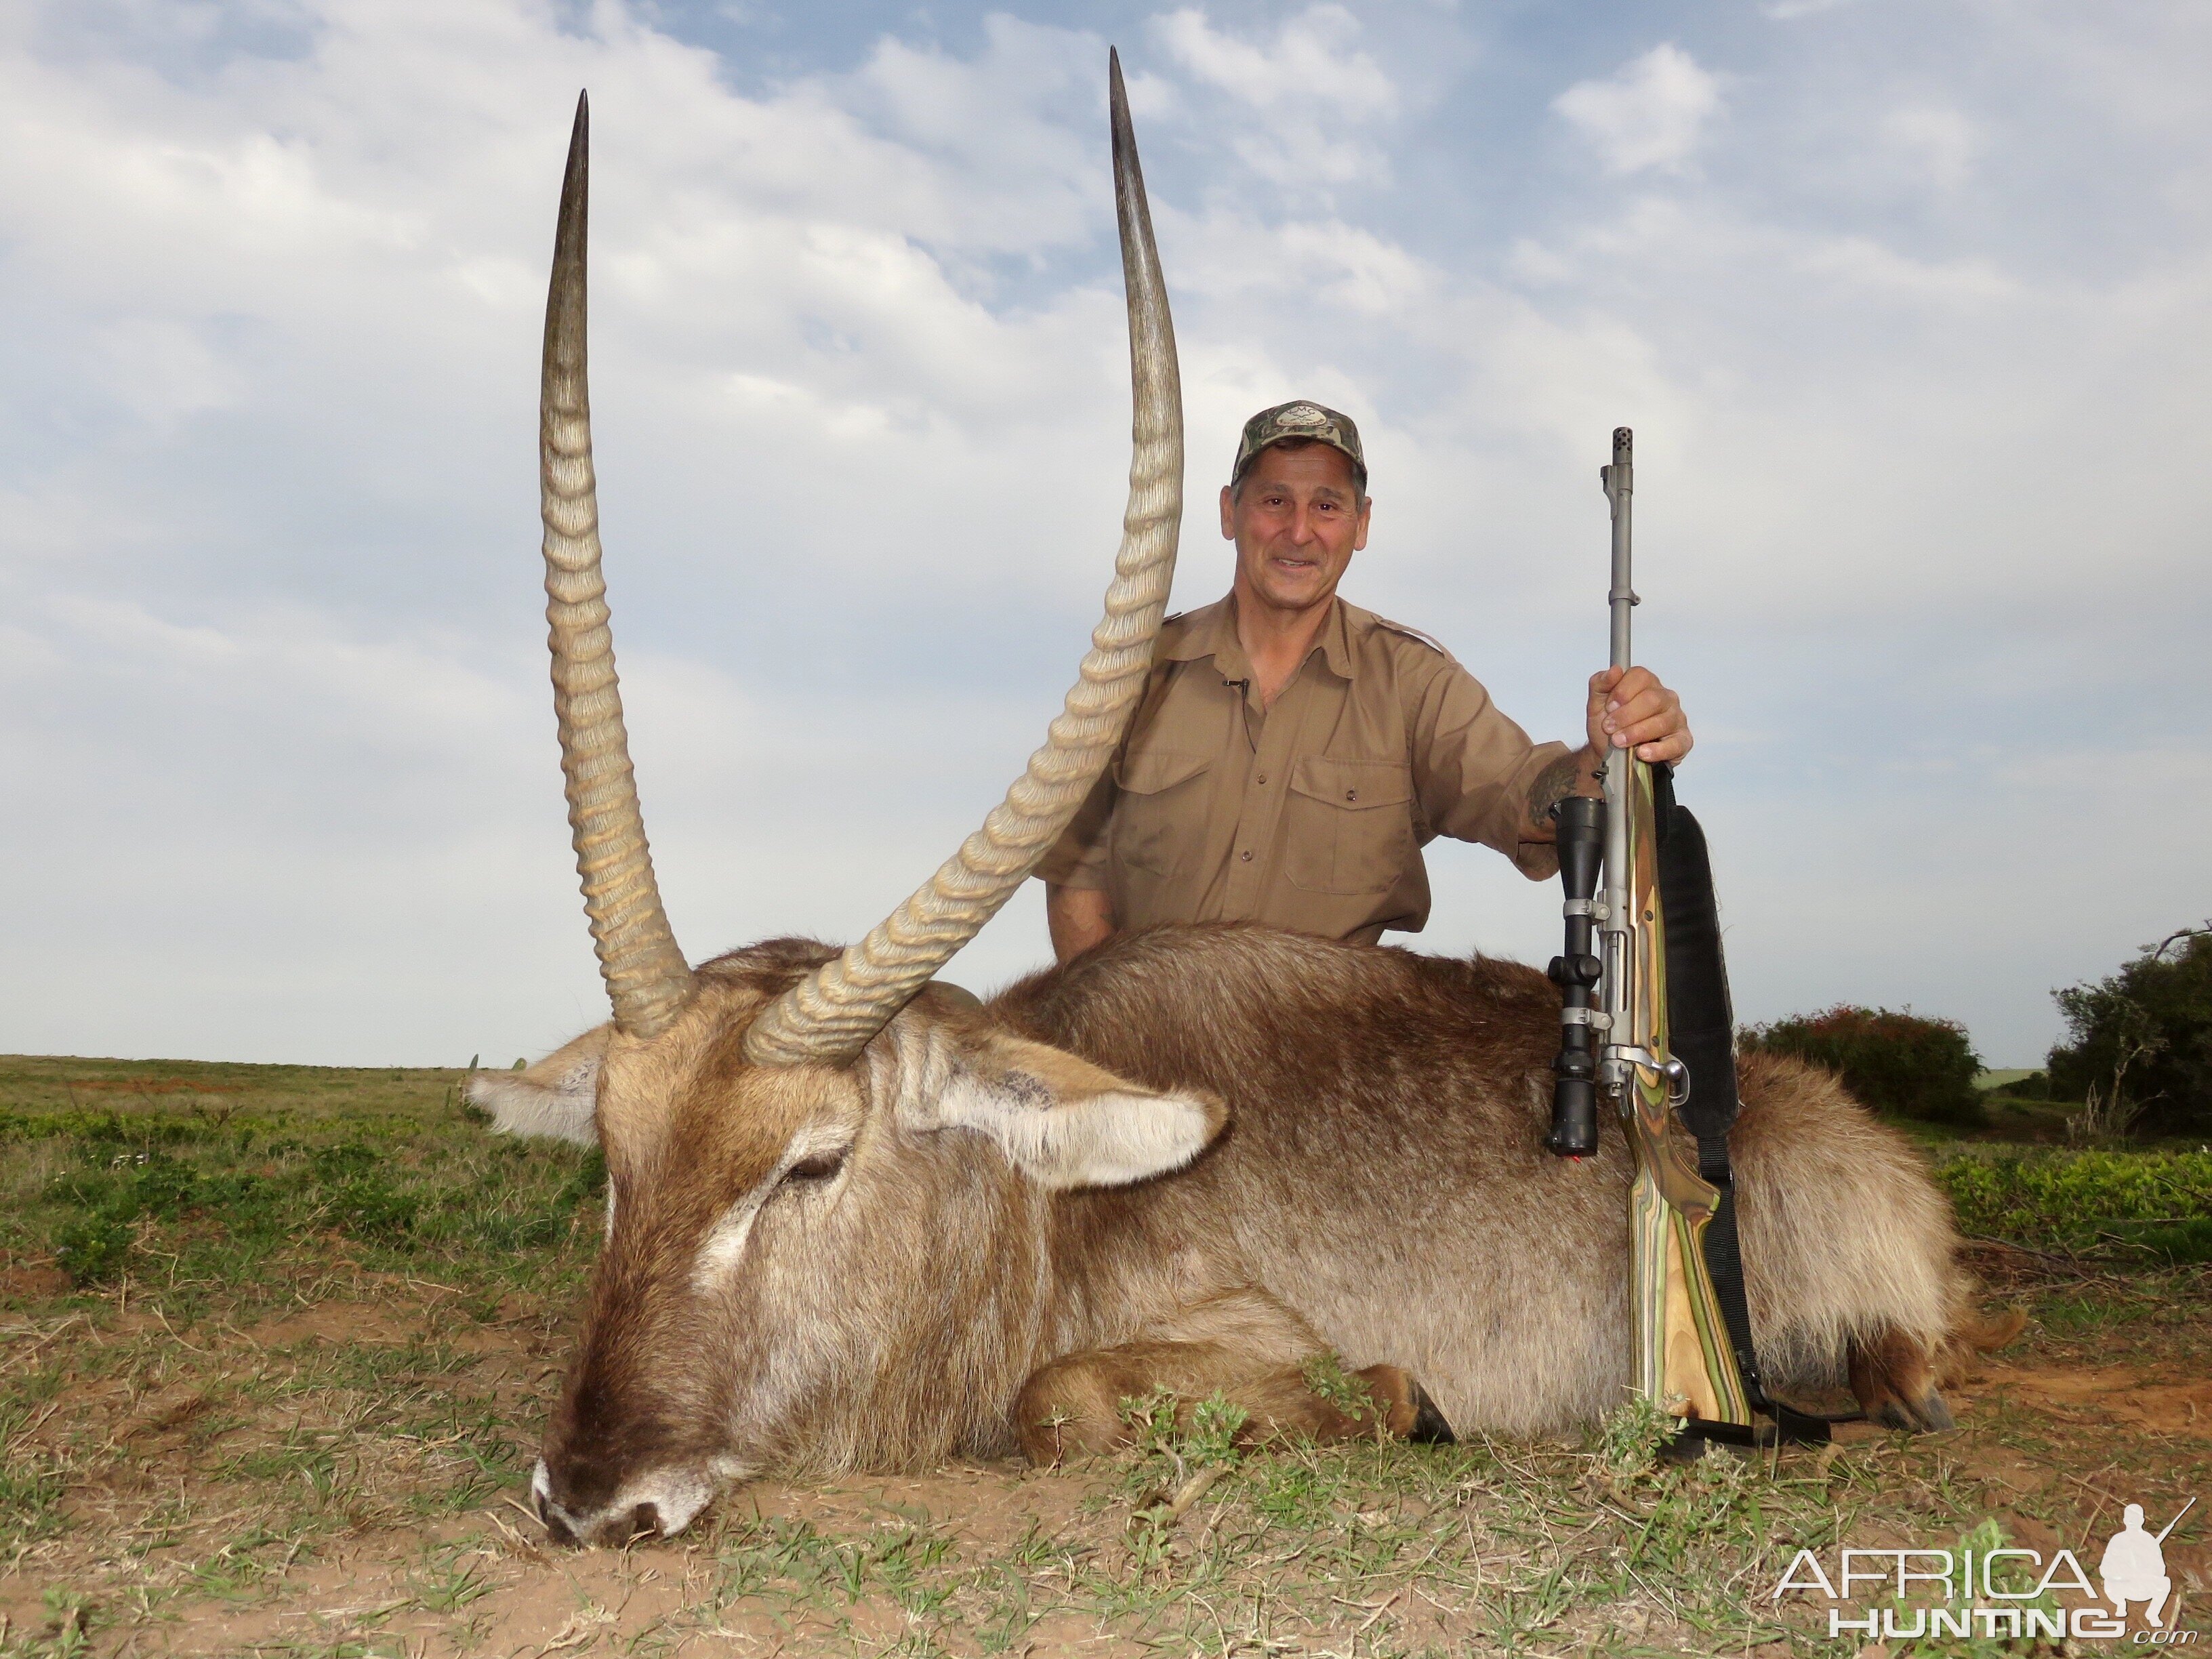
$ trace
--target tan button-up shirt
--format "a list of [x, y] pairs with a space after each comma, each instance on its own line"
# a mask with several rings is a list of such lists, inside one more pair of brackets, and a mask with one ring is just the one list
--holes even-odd
[[1237, 633], [1234, 596], [1165, 622], [1145, 693], [1115, 760], [1037, 872], [1047, 882], [1108, 892], [1119, 928], [1173, 921], [1251, 920], [1296, 931], [1371, 943], [1386, 929], [1417, 933], [1427, 921], [1431, 899], [1420, 848], [1440, 833], [1497, 848], [1534, 879], [1557, 872], [1551, 845], [1526, 840], [1531, 784], [1571, 750], [1564, 744], [1534, 744], [1459, 663], [1424, 635], [1337, 600], [1307, 658], [1268, 709]]

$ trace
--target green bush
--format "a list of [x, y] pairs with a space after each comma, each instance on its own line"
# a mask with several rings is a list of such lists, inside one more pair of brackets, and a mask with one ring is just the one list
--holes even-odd
[[[266, 1239], [304, 1225], [333, 1228], [354, 1238], [389, 1243], [413, 1231], [422, 1203], [418, 1193], [404, 1189], [391, 1159], [356, 1139], [309, 1149], [293, 1145], [271, 1148], [280, 1155], [307, 1154], [302, 1163], [269, 1174], [235, 1168], [208, 1170], [154, 1146], [118, 1151], [116, 1140], [95, 1124], [94, 1133], [76, 1138], [77, 1166], [48, 1183], [43, 1198], [63, 1212], [48, 1231], [47, 1243], [58, 1262], [80, 1286], [112, 1280], [123, 1270], [142, 1218], [166, 1223], [191, 1219], [216, 1222], [231, 1237]], [[241, 1150], [251, 1135], [233, 1138]]]
[[106, 1214], [95, 1213], [70, 1220], [56, 1231], [51, 1241], [51, 1249], [58, 1264], [79, 1287], [100, 1283], [116, 1278], [124, 1265], [132, 1243], [132, 1232], [126, 1221]]
[[2051, 1049], [2048, 1061], [2052, 1087], [2062, 1099], [2087, 1100], [2094, 1090], [2109, 1124], [2123, 1133], [2131, 1126], [2156, 1134], [2190, 1135], [2212, 1129], [2212, 933], [2185, 931], [2144, 951], [2110, 976], [2053, 992], [2069, 1027], [2069, 1039]]
[[416, 1195], [399, 1191], [380, 1176], [366, 1175], [342, 1182], [331, 1190], [326, 1219], [351, 1238], [389, 1242], [403, 1237], [413, 1228], [421, 1204]]
[[1936, 1175], [1952, 1199], [1963, 1231], [2033, 1245], [2084, 1249], [2118, 1245], [2177, 1261], [2212, 1261], [2212, 1152], [2165, 1153], [2080, 1152], [2041, 1154], [1986, 1159], [1960, 1156], [1937, 1165]]
[[1836, 1070], [1856, 1099], [1878, 1112], [1927, 1121], [1974, 1127], [1983, 1121], [1983, 1103], [1973, 1080], [1984, 1069], [1963, 1027], [1953, 1021], [1924, 1018], [1911, 1013], [1839, 1005], [1822, 1012], [1749, 1028], [1739, 1036], [1741, 1048], [1791, 1055]]

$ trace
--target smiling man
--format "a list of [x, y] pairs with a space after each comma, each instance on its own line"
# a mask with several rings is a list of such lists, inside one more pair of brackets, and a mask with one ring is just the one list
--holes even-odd
[[1369, 944], [1387, 930], [1419, 932], [1431, 903], [1420, 848], [1439, 834], [1492, 846], [1538, 880], [1556, 872], [1549, 808], [1566, 793], [1598, 794], [1597, 766], [1610, 744], [1654, 762], [1678, 760], [1693, 742], [1676, 696], [1643, 667], [1591, 678], [1584, 747], [1533, 743], [1462, 665], [1428, 636], [1341, 601], [1336, 589], [1353, 555], [1366, 545], [1372, 507], [1360, 438], [1352, 419], [1315, 403], [1299, 400], [1264, 410], [1247, 422], [1220, 507], [1223, 532], [1237, 548], [1234, 584], [1225, 599], [1164, 623], [1147, 688], [1111, 766], [1037, 872], [1047, 882], [1052, 945], [1063, 962], [1122, 929], [1177, 921], [1242, 920]]

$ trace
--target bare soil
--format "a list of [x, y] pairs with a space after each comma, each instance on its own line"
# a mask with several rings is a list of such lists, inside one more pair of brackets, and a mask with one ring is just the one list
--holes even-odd
[[[69, 1113], [70, 1136], [0, 1140], [0, 1656], [174, 1655], [963, 1654], [1858, 1654], [1808, 1606], [1776, 1603], [1771, 1591], [1799, 1548], [1954, 1547], [1972, 1534], [2094, 1562], [2130, 1502], [2159, 1525], [2203, 1498], [2164, 1546], [2183, 1631], [2212, 1626], [2212, 1268], [2132, 1269], [2014, 1248], [1978, 1253], [1991, 1303], [2028, 1309], [2027, 1331], [1951, 1392], [1958, 1429], [1917, 1438], [1847, 1425], [1833, 1445], [1668, 1467], [1617, 1444], [1275, 1447], [1208, 1474], [1192, 1445], [1160, 1440], [1126, 1456], [1054, 1470], [993, 1465], [805, 1486], [766, 1481], [726, 1495], [684, 1536], [617, 1552], [554, 1548], [527, 1510], [526, 1476], [566, 1358], [598, 1221], [589, 1164], [572, 1150], [491, 1143], [453, 1107], [454, 1074], [203, 1068], [188, 1096], [120, 1063], [37, 1061], [6, 1107]], [[108, 1274], [80, 1286], [52, 1243], [92, 1223], [112, 1226]], [[1977, 1655], [2036, 1649], [1920, 1641], [1868, 1653]], [[83, 1103], [94, 1096], [138, 1101], [121, 1129]]]

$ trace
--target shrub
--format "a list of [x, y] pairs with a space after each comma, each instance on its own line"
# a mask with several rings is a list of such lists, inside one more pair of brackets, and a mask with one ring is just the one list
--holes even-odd
[[2026, 1243], [2087, 1248], [2117, 1243], [2179, 1261], [2212, 1259], [2212, 1152], [2138, 1153], [2087, 1152], [1998, 1158], [1955, 1158], [1937, 1165], [1936, 1175], [1950, 1196], [1964, 1231]]
[[421, 1205], [417, 1196], [398, 1190], [381, 1176], [369, 1175], [346, 1179], [329, 1189], [326, 1203], [327, 1220], [352, 1238], [392, 1243], [412, 1230]]
[[2052, 1048], [2048, 1060], [2052, 1086], [2060, 1097], [2094, 1102], [2094, 1115], [2110, 1133], [2124, 1133], [2133, 1127], [2163, 1134], [2187, 1135], [2212, 1129], [2212, 933], [2200, 929], [2177, 933], [2101, 981], [2083, 982], [2052, 993], [2069, 1026], [2069, 1039]]
[[1962, 1026], [1953, 1021], [1924, 1018], [1911, 1013], [1839, 1005], [1822, 1012], [1747, 1029], [1739, 1037], [1744, 1049], [1787, 1054], [1830, 1067], [1841, 1074], [1846, 1085], [1861, 1102], [1879, 1112], [1933, 1121], [1975, 1126], [1983, 1121], [1983, 1105], [1973, 1080], [1984, 1068]]
[[96, 1213], [66, 1221], [52, 1236], [52, 1249], [57, 1262], [79, 1287], [106, 1281], [117, 1276], [124, 1266], [134, 1238], [128, 1223], [109, 1215]]

